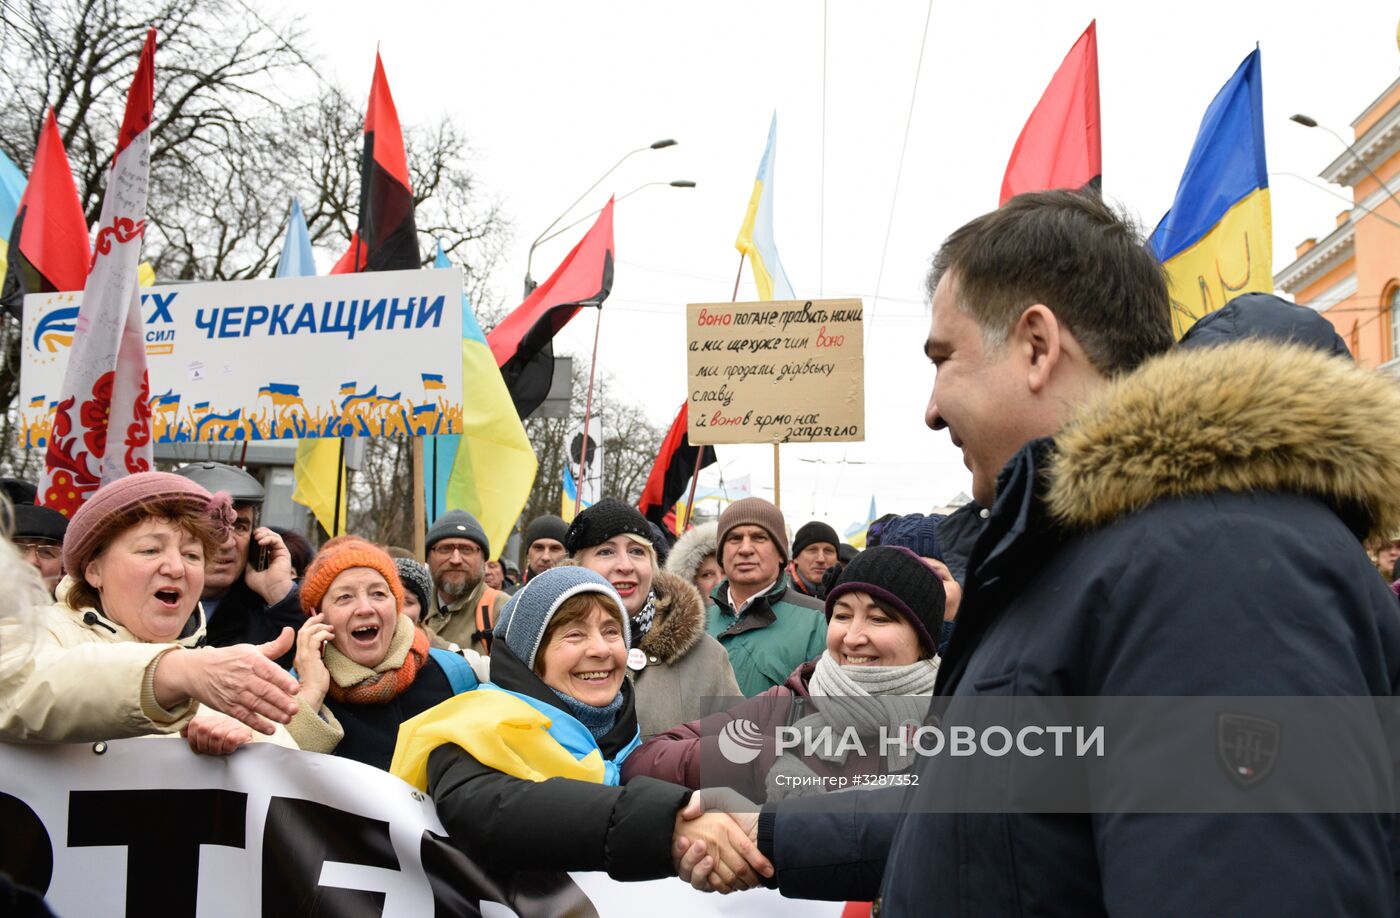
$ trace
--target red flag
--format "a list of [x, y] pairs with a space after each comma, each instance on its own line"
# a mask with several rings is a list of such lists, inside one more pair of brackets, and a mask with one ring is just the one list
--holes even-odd
[[702, 468], [716, 462], [714, 446], [691, 446], [688, 439], [688, 404], [683, 403], [660, 448], [658, 457], [648, 478], [639, 502], [639, 511], [650, 520], [661, 526], [669, 511], [674, 525], [674, 506], [679, 501], [685, 499], [698, 465]]
[[149, 391], [138, 285], [138, 268], [147, 208], [156, 32], [150, 29], [132, 85], [105, 192], [100, 221], [47, 449], [39, 491], [40, 502], [70, 517], [98, 487], [128, 475], [150, 469], [152, 458]]
[[400, 125], [380, 57], [377, 53], [364, 128], [364, 146], [358, 228], [347, 251], [330, 270], [332, 274], [421, 268], [422, 264], [418, 246], [410, 179]]
[[81, 290], [86, 280], [90, 256], [88, 228], [54, 114], [50, 108], [39, 135], [32, 169], [17, 211], [10, 237], [9, 266], [5, 280], [3, 302], [18, 316], [25, 294]]
[[487, 335], [487, 340], [508, 387], [518, 412], [523, 419], [538, 408], [548, 394], [553, 375], [552, 338], [584, 306], [600, 306], [610, 293], [613, 276], [614, 252], [612, 216], [614, 203], [611, 198], [589, 231], [569, 253], [549, 278]]
[[1101, 135], [1096, 30], [1096, 20], [1091, 22], [1057, 70], [1025, 125], [1013, 148], [1003, 181], [1000, 204], [1021, 193], [1062, 188], [1098, 187], [1101, 180]]

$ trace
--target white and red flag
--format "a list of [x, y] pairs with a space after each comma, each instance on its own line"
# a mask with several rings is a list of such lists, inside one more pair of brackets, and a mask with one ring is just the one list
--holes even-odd
[[106, 191], [76, 327], [48, 445], [38, 501], [70, 517], [100, 485], [152, 467], [151, 416], [142, 318], [139, 310], [138, 269], [147, 208], [153, 93], [153, 60], [156, 32], [150, 29], [131, 86]]

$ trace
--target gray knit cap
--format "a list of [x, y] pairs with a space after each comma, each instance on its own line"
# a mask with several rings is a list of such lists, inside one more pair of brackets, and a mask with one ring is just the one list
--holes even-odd
[[481, 546], [484, 556], [488, 558], [491, 556], [489, 541], [482, 527], [476, 518], [465, 511], [459, 509], [449, 511], [440, 516], [427, 533], [425, 548], [430, 551], [436, 542], [449, 538], [464, 538], [475, 542]]
[[721, 558], [726, 539], [730, 531], [741, 525], [756, 525], [766, 530], [778, 548], [784, 563], [791, 559], [783, 516], [778, 507], [770, 502], [758, 497], [749, 497], [731, 504], [720, 514], [717, 541]]
[[410, 558], [395, 558], [394, 562], [401, 581], [406, 590], [413, 592], [418, 599], [422, 610], [421, 615], [425, 619], [434, 609], [430, 599], [433, 592], [432, 578], [426, 564]]
[[631, 648], [630, 621], [621, 598], [605, 578], [590, 569], [574, 566], [550, 568], [532, 578], [512, 596], [503, 609], [494, 629], [495, 638], [505, 643], [518, 659], [533, 670], [540, 643], [552, 617], [564, 601], [579, 593], [596, 592], [615, 605], [622, 623], [624, 643]]

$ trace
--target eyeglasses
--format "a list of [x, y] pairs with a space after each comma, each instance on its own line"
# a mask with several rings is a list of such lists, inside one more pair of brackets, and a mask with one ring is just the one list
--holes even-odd
[[48, 543], [16, 542], [15, 546], [23, 558], [30, 560], [31, 556], [43, 561], [55, 561], [61, 557], [62, 549], [60, 545]]
[[449, 559], [453, 554], [460, 553], [464, 559], [468, 559], [480, 556], [482, 552], [481, 548], [473, 542], [462, 542], [452, 543], [438, 542], [431, 547], [431, 554], [440, 559]]

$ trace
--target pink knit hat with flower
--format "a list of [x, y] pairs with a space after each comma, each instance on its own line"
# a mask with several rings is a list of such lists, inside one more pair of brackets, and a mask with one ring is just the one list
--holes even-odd
[[111, 530], [128, 511], [143, 504], [175, 502], [192, 513], [207, 513], [214, 522], [219, 540], [227, 539], [227, 531], [237, 519], [230, 496], [222, 491], [214, 495], [188, 478], [170, 473], [150, 471], [130, 475], [99, 488], [79, 509], [68, 523], [63, 545], [64, 568], [73, 576], [80, 577], [88, 562], [99, 553], [116, 533]]

